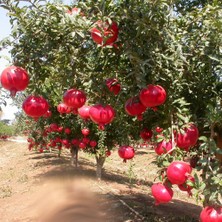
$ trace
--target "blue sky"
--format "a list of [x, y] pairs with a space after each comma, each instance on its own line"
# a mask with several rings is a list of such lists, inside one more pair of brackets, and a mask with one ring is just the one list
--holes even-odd
[[[9, 19], [7, 15], [7, 11], [5, 9], [1, 8], [0, 9], [0, 40], [1, 40], [6, 37], [10, 34], [10, 26]], [[10, 98], [8, 101], [7, 99], [7, 105], [6, 107], [2, 106], [3, 112], [2, 120], [3, 119], [14, 119], [14, 113], [18, 111], [17, 107], [11, 105], [12, 101]], [[7, 50], [4, 50], [0, 51], [0, 74], [1, 74], [3, 69], [9, 65], [7, 60], [2, 58], [1, 57], [2, 56], [8, 56], [10, 59], [10, 56]], [[63, 3], [68, 5], [71, 4], [72, 0], [63, 0]]]

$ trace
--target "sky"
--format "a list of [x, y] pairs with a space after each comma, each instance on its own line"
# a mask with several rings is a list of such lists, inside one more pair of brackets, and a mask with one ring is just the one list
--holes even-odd
[[[6, 37], [10, 34], [10, 26], [9, 19], [7, 15], [7, 11], [4, 9], [0, 7], [0, 40], [1, 40]], [[15, 117], [14, 113], [15, 114], [18, 110], [18, 108], [12, 105], [12, 99], [8, 99], [7, 101], [6, 99], [7, 105], [6, 107], [4, 106], [1, 107], [3, 111], [3, 116], [0, 118], [3, 119], [8, 119], [13, 120]], [[1, 51], [0, 52], [0, 74], [1, 74], [4, 68], [12, 64], [9, 64], [9, 61], [1, 57], [4, 56], [11, 58], [7, 50], [3, 50]], [[71, 4], [72, 0], [63, 0], [63, 3], [68, 5]]]

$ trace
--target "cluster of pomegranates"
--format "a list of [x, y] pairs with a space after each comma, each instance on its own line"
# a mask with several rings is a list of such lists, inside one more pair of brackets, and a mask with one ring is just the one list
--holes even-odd
[[194, 177], [190, 175], [192, 171], [192, 167], [188, 163], [181, 161], [173, 161], [167, 168], [165, 174], [166, 172], [166, 176], [165, 180], [167, 180], [163, 183], [159, 183], [153, 184], [151, 188], [152, 194], [155, 199], [155, 204], [158, 205], [162, 203], [165, 203], [170, 202], [173, 196], [173, 191], [171, 187], [173, 185], [177, 185], [180, 190], [188, 192], [189, 195], [191, 195], [191, 191], [193, 187], [187, 184], [189, 180], [189, 183], [194, 183]]
[[128, 114], [132, 116], [136, 116], [138, 120], [142, 120], [142, 115], [146, 110], [147, 108], [151, 108], [155, 110], [158, 109], [155, 107], [162, 105], [166, 100], [166, 93], [165, 89], [161, 86], [157, 85], [148, 85], [147, 88], [142, 89], [139, 94], [138, 96], [135, 96], [127, 100], [125, 104], [125, 110]]

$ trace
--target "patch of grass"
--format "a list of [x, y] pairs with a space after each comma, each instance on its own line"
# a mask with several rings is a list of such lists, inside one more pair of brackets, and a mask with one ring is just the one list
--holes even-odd
[[28, 182], [28, 176], [25, 174], [23, 174], [18, 180], [18, 182], [24, 183]]
[[12, 188], [11, 187], [7, 185], [8, 186], [2, 186], [0, 189], [0, 198], [4, 198], [9, 197], [12, 195]]

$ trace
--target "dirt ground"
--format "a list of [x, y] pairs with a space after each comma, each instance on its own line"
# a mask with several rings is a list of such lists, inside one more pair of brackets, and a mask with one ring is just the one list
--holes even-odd
[[155, 157], [153, 151], [145, 148], [137, 150], [134, 160], [123, 163], [115, 150], [107, 160], [105, 164], [102, 181], [97, 181], [95, 175], [95, 161], [93, 157], [83, 152], [79, 153], [79, 166], [77, 169], [70, 165], [70, 160], [68, 151], [63, 152], [62, 157], [58, 158], [56, 153], [45, 153], [41, 154], [34, 151], [28, 151], [27, 144], [7, 141], [7, 142], [0, 141], [0, 221], [5, 222], [82, 222], [138, 222], [142, 221], [159, 222], [186, 222], [198, 221], [199, 214], [201, 210], [200, 206], [196, 205], [194, 200], [174, 187], [174, 200], [168, 204], [154, 206], [154, 201], [150, 192], [150, 188], [157, 173], [157, 168], [152, 162]]

